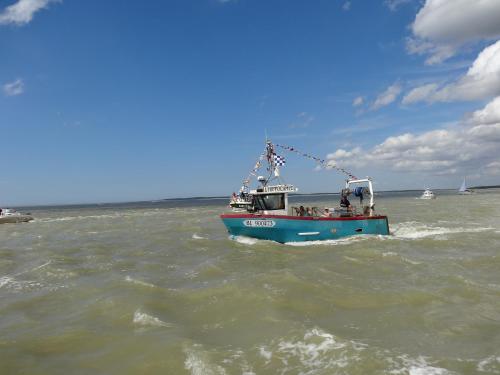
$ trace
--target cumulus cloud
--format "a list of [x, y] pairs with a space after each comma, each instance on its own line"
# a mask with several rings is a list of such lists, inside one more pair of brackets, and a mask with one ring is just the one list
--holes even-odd
[[482, 109], [474, 112], [471, 117], [471, 122], [478, 124], [491, 124], [500, 123], [500, 97], [497, 97], [489, 103]]
[[402, 90], [401, 85], [397, 82], [392, 85], [388, 87], [385, 91], [378, 95], [378, 96], [374, 102], [371, 107], [372, 110], [376, 110], [388, 105], [395, 101], [401, 92]]
[[426, 64], [434, 64], [442, 62], [455, 54], [459, 47], [465, 44], [481, 40], [494, 40], [500, 37], [500, 0], [426, 0], [424, 5], [417, 14], [412, 26], [413, 38], [408, 39], [407, 48], [409, 53], [429, 55]]
[[363, 104], [364, 102], [364, 98], [361, 96], [356, 97], [353, 101], [352, 104], [353, 107], [357, 107]]
[[22, 94], [24, 91], [24, 81], [21, 79], [16, 79], [15, 81], [7, 83], [3, 85], [3, 89], [4, 95], [9, 96], [16, 96]]
[[436, 102], [460, 101], [485, 99], [493, 96], [500, 95], [500, 40], [495, 43], [487, 47], [481, 52], [468, 70], [467, 73], [455, 81], [441, 87], [434, 83], [414, 88], [403, 99], [403, 104], [409, 104], [421, 101]]
[[29, 23], [33, 18], [35, 13], [42, 9], [46, 8], [50, 3], [62, 1], [60, 0], [18, 0], [17, 2], [11, 5], [6, 7], [0, 14], [0, 24], [10, 24], [23, 25]]
[[498, 170], [500, 155], [500, 97], [497, 97], [482, 109], [475, 112], [469, 120], [456, 125], [452, 128], [446, 129], [438, 129], [419, 134], [408, 133], [389, 137], [381, 143], [368, 150], [364, 150], [358, 147], [351, 150], [339, 149], [327, 156], [329, 165], [336, 165], [360, 167], [368, 165], [386, 167], [396, 171], [413, 172], [427, 172], [437, 174], [449, 174], [466, 171], [481, 170], [490, 174]]

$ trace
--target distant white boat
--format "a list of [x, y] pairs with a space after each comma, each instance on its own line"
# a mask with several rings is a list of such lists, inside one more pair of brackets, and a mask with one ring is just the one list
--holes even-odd
[[469, 195], [473, 193], [473, 191], [468, 189], [467, 190], [466, 183], [466, 179], [464, 176], [463, 182], [462, 184], [458, 190], [458, 194], [463, 195]]
[[235, 212], [241, 212], [245, 211], [252, 206], [252, 202], [251, 198], [248, 194], [244, 194], [236, 195], [234, 192], [231, 198], [229, 205]]
[[426, 188], [420, 197], [420, 199], [436, 199], [436, 197], [432, 190], [431, 190], [428, 188]]
[[14, 223], [27, 222], [33, 220], [33, 217], [29, 214], [23, 214], [18, 212], [13, 209], [0, 209], [0, 224], [9, 223]]

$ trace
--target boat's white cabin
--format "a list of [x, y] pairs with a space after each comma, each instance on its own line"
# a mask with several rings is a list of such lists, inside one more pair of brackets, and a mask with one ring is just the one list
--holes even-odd
[[5, 216], [7, 216], [22, 215], [14, 209], [8, 208], [3, 208], [5, 209], [1, 209], [0, 215]]
[[298, 189], [292, 185], [286, 184], [280, 185], [270, 185], [262, 187], [249, 191], [253, 198], [253, 208], [264, 214], [281, 215], [288, 215], [289, 204], [288, 199], [288, 193], [298, 191]]

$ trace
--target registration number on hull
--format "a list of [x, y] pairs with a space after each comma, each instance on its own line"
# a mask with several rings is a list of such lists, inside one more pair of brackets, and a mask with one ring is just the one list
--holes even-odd
[[251, 219], [250, 219], [248, 220], [244, 220], [243, 224], [247, 227], [274, 227], [276, 223], [272, 220]]

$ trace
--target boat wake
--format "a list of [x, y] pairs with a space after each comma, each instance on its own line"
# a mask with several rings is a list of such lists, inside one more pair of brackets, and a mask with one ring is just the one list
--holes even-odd
[[489, 231], [495, 229], [490, 227], [471, 227], [467, 228], [461, 227], [455, 227], [451, 228], [447, 227], [433, 226], [413, 221], [408, 222], [404, 222], [392, 225], [392, 234], [394, 239], [412, 240], [430, 237], [434, 237], [452, 234], [467, 233], [475, 233]]
[[[490, 231], [494, 231], [498, 233], [495, 228], [489, 227], [449, 227], [435, 226], [413, 221], [391, 224], [391, 235], [375, 235], [365, 234], [339, 238], [334, 240], [326, 240], [295, 242], [288, 242], [283, 245], [300, 247], [311, 246], [337, 246], [353, 244], [361, 241], [374, 240], [417, 240], [432, 237], [438, 239], [442, 236], [465, 233], [478, 233]], [[263, 240], [241, 236], [230, 236], [230, 239], [234, 240], [239, 243], [246, 245], [255, 245], [261, 243], [279, 243], [268, 240]]]
[[259, 240], [259, 239], [242, 236], [236, 236], [232, 235], [228, 237], [232, 240], [233, 240], [238, 243], [246, 245], [254, 245], [260, 243], [272, 242], [273, 241], [263, 240]]
[[387, 236], [373, 235], [355, 235], [357, 236], [344, 237], [334, 240], [324, 240], [301, 242], [289, 242], [285, 243], [285, 245], [301, 247], [308, 246], [335, 246], [348, 245], [354, 243], [371, 239], [375, 239]]

